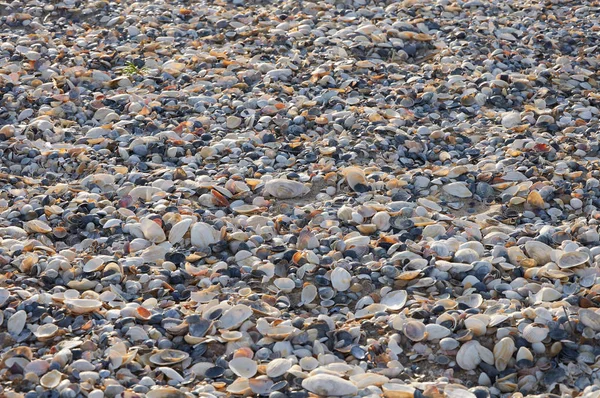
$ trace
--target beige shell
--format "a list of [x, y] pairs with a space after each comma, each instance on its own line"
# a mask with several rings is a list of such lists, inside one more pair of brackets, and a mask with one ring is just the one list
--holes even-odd
[[561, 254], [558, 260], [558, 266], [563, 269], [576, 267], [584, 264], [589, 261], [589, 256], [587, 253], [579, 251], [575, 251], [571, 252], [568, 252]]
[[102, 306], [102, 302], [98, 300], [90, 299], [69, 299], [65, 301], [65, 305], [72, 313], [77, 314], [84, 314], [93, 312], [99, 310]]
[[494, 363], [497, 370], [501, 371], [505, 370], [516, 349], [514, 342], [511, 337], [503, 337], [500, 341], [496, 343], [493, 350], [494, 358]]
[[296, 198], [304, 196], [310, 192], [310, 188], [300, 182], [292, 180], [277, 178], [278, 179], [273, 179], [265, 183], [264, 192], [276, 198], [283, 199], [289, 199]]

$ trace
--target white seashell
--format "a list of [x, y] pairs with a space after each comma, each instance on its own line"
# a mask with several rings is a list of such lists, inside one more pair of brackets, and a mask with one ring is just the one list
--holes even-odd
[[40, 384], [44, 387], [49, 389], [53, 389], [57, 387], [59, 384], [62, 378], [63, 374], [57, 370], [52, 370], [40, 378]]
[[169, 232], [169, 236], [168, 239], [171, 244], [175, 244], [180, 242], [183, 238], [189, 229], [189, 228], [193, 221], [192, 219], [185, 219], [178, 222], [173, 226]]
[[39, 326], [34, 333], [34, 334], [38, 340], [43, 341], [44, 341], [53, 337], [58, 333], [59, 327], [54, 324], [45, 324]]
[[443, 326], [436, 324], [427, 324], [426, 326], [427, 340], [429, 341], [442, 339], [451, 335], [452, 331], [447, 328]]
[[163, 387], [161, 386], [146, 393], [146, 398], [186, 398], [189, 396], [183, 392], [176, 388], [172, 387]]
[[319, 363], [317, 359], [313, 357], [309, 356], [308, 357], [304, 357], [299, 360], [299, 365], [300, 365], [302, 369], [309, 371], [316, 369], [319, 365]]
[[342, 206], [337, 212], [337, 216], [341, 221], [345, 221], [346, 222], [351, 220], [353, 211], [351, 207], [346, 206]]
[[549, 330], [547, 326], [540, 324], [532, 323], [534, 324], [528, 324], [523, 330], [522, 334], [524, 339], [531, 343], [538, 343], [543, 341], [549, 334]]
[[245, 357], [239, 357], [232, 359], [229, 363], [229, 368], [237, 375], [241, 377], [247, 378], [251, 378], [256, 374], [258, 367], [255, 361], [249, 358]]
[[384, 398], [413, 398], [415, 395], [415, 388], [409, 385], [406, 385], [394, 383], [387, 383], [382, 386], [383, 394]]
[[552, 288], [546, 287], [544, 287], [537, 292], [534, 297], [535, 303], [546, 302], [550, 302], [560, 300], [562, 297], [562, 293], [561, 293], [556, 290]]
[[27, 318], [27, 314], [24, 310], [20, 310], [15, 313], [8, 319], [7, 324], [7, 331], [13, 336], [18, 336], [23, 330], [25, 326]]
[[476, 341], [471, 340], [462, 345], [457, 353], [456, 358], [457, 363], [462, 369], [467, 370], [472, 370], [476, 369], [481, 362], [481, 358], [479, 352], [479, 348], [480, 344]]
[[310, 376], [302, 381], [302, 387], [310, 392], [320, 396], [351, 396], [357, 394], [358, 388], [352, 383], [340, 377], [329, 374], [319, 374], [312, 376]]
[[295, 287], [295, 284], [293, 280], [289, 278], [278, 278], [274, 281], [274, 285], [284, 293], [288, 293], [293, 291]]
[[191, 241], [192, 245], [202, 249], [206, 249], [211, 245], [219, 242], [220, 238], [220, 233], [211, 226], [203, 222], [197, 222], [192, 226], [191, 231]]
[[234, 329], [238, 327], [252, 315], [253, 311], [246, 305], [238, 304], [225, 311], [219, 321], [220, 328], [225, 329]]
[[279, 377], [285, 374], [292, 366], [292, 361], [288, 359], [282, 358], [277, 358], [269, 363], [266, 369], [266, 373], [270, 378], [274, 378]]
[[442, 189], [447, 193], [453, 196], [460, 198], [468, 198], [473, 196], [471, 192], [464, 182], [454, 182], [443, 186]]
[[313, 285], [311, 284], [307, 284], [303, 289], [301, 295], [301, 300], [303, 304], [308, 304], [312, 302], [316, 297], [318, 292], [317, 288]]
[[406, 290], [397, 290], [399, 291], [394, 291], [387, 294], [381, 299], [380, 304], [386, 305], [387, 309], [394, 311], [402, 309], [406, 303], [408, 296]]
[[543, 266], [552, 261], [551, 258], [552, 248], [544, 243], [539, 241], [532, 240], [525, 243], [525, 250], [528, 256], [536, 261], [538, 266]]
[[331, 276], [331, 281], [333, 288], [339, 291], [345, 291], [350, 288], [352, 276], [347, 270], [341, 267], [337, 267], [332, 271]]
[[423, 340], [427, 336], [426, 327], [422, 322], [414, 320], [410, 320], [405, 322], [404, 323], [402, 329], [406, 337], [413, 341], [417, 342]]
[[600, 332], [600, 315], [595, 311], [591, 309], [580, 309], [578, 313], [579, 315], [579, 322], [585, 326], [590, 328], [596, 332]]
[[52, 228], [49, 225], [42, 221], [38, 220], [33, 220], [26, 222], [24, 225], [26, 230], [28, 230], [35, 233], [40, 233], [47, 234], [52, 232]]
[[574, 251], [570, 252], [566, 252], [561, 255], [558, 260], [558, 266], [563, 269], [576, 267], [584, 264], [589, 261], [589, 256], [587, 253], [580, 251]]
[[430, 224], [432, 225], [427, 225], [423, 230], [422, 234], [424, 238], [436, 238], [446, 233], [446, 229], [442, 225], [438, 224]]
[[102, 303], [98, 300], [90, 299], [69, 299], [65, 301], [65, 305], [72, 313], [77, 314], [83, 314], [93, 312], [98, 310], [102, 307]]
[[386, 231], [391, 227], [390, 222], [391, 216], [386, 212], [380, 211], [375, 214], [372, 218], [371, 222], [381, 231]]
[[494, 363], [497, 370], [501, 371], [505, 370], [516, 349], [514, 342], [511, 337], [505, 337], [495, 344], [493, 351], [494, 359]]
[[363, 389], [370, 386], [381, 386], [389, 382], [389, 378], [385, 376], [379, 374], [373, 373], [361, 373], [359, 374], [353, 375], [349, 377], [350, 381], [359, 389]]
[[141, 221], [141, 229], [144, 236], [147, 240], [153, 243], [159, 243], [165, 241], [166, 237], [164, 232], [162, 228], [155, 222], [147, 218], [146, 218]]
[[534, 357], [530, 350], [526, 347], [522, 346], [523, 347], [520, 347], [517, 353], [516, 358], [517, 362], [523, 360], [533, 361]]
[[310, 188], [300, 182], [296, 181], [278, 178], [266, 182], [264, 188], [264, 192], [276, 198], [283, 199], [289, 199], [296, 198], [304, 196], [310, 192]]
[[185, 379], [178, 372], [171, 368], [166, 366], [164, 367], [159, 367], [155, 370], [161, 372], [170, 379], [179, 383], [183, 382]]

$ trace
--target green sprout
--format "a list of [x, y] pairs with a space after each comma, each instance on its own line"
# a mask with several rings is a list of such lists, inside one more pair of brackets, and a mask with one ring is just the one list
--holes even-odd
[[132, 62], [128, 62], [124, 68], [123, 69], [123, 73], [124, 73], [130, 76], [137, 75], [143, 75], [147, 73], [148, 73], [149, 69], [145, 67], [140, 68], [137, 66]]

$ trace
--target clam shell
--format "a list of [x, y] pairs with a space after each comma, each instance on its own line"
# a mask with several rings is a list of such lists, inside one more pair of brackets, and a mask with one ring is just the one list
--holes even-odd
[[571, 252], [568, 252], [561, 254], [558, 260], [558, 266], [563, 269], [576, 267], [584, 264], [589, 261], [589, 256], [587, 253], [579, 251], [575, 251]]
[[224, 329], [234, 329], [238, 327], [252, 315], [253, 311], [247, 306], [242, 304], [239, 304], [232, 307], [223, 313], [219, 320], [219, 328]]
[[514, 342], [511, 337], [503, 337], [500, 341], [496, 343], [493, 350], [495, 367], [500, 371], [505, 370], [516, 349]]
[[247, 378], [251, 378], [256, 374], [258, 367], [255, 361], [251, 359], [244, 357], [233, 358], [229, 363], [229, 367], [234, 373], [240, 377]]
[[40, 378], [40, 384], [44, 387], [49, 389], [53, 389], [57, 387], [58, 386], [62, 379], [63, 374], [57, 370], [52, 370]]
[[363, 170], [357, 167], [352, 166], [346, 168], [342, 170], [342, 174], [345, 176], [346, 181], [352, 190], [359, 193], [363, 193], [370, 190], [365, 174]]
[[331, 276], [331, 282], [333, 287], [338, 291], [345, 291], [350, 288], [352, 276], [347, 270], [341, 267], [337, 267], [332, 271]]
[[547, 326], [537, 323], [526, 325], [522, 333], [524, 339], [531, 343], [538, 343], [544, 340], [548, 336], [549, 330]]
[[71, 312], [75, 314], [84, 314], [93, 312], [99, 310], [102, 306], [102, 302], [98, 300], [90, 299], [67, 299], [64, 303]]
[[149, 357], [150, 362], [156, 365], [163, 366], [167, 366], [176, 364], [182, 362], [189, 357], [188, 353], [179, 350], [171, 349], [164, 349], [160, 350]]
[[384, 296], [380, 302], [380, 304], [385, 305], [388, 309], [393, 311], [402, 309], [406, 303], [408, 296], [406, 290], [400, 290], [391, 292]]
[[286, 179], [276, 178], [278, 179], [273, 179], [265, 183], [264, 192], [276, 198], [283, 199], [289, 199], [296, 198], [304, 196], [310, 192], [310, 188], [300, 182]]
[[353, 383], [342, 378], [331, 374], [319, 374], [312, 376], [310, 376], [302, 381], [302, 387], [310, 392], [320, 396], [353, 396], [358, 392], [358, 388]]
[[268, 364], [266, 369], [266, 373], [270, 378], [274, 378], [279, 377], [285, 374], [292, 366], [292, 361], [288, 359], [282, 358], [277, 358], [272, 361]]
[[403, 328], [403, 333], [411, 340], [417, 342], [423, 340], [427, 335], [426, 328], [424, 324], [419, 321], [411, 320], [404, 323]]

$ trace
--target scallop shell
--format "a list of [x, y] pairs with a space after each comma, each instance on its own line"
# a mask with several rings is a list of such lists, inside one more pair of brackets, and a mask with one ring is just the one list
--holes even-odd
[[310, 192], [310, 188], [300, 182], [292, 180], [277, 178], [278, 179], [273, 179], [265, 183], [264, 192], [276, 198], [283, 199], [289, 199], [296, 198], [304, 196]]

